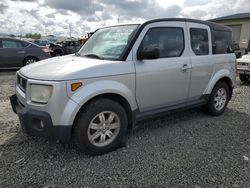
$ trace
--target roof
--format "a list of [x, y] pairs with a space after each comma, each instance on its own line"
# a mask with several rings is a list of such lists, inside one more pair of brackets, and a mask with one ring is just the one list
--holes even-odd
[[[160, 18], [158, 19], [154, 19], [143, 22], [139, 26], [141, 29], [145, 27], [145, 25], [157, 22], [173, 21], [180, 22], [190, 22], [202, 24], [208, 25], [211, 29], [212, 30], [222, 31], [226, 31], [231, 32], [231, 29], [229, 27], [221, 25], [221, 24], [216, 23], [208, 21], [202, 20], [193, 19], [185, 18]], [[96, 31], [100, 29], [112, 27], [126, 25], [134, 25], [134, 24], [130, 23], [132, 24], [121, 24], [109, 26], [103, 27], [96, 30]]]
[[230, 15], [222, 17], [212, 19], [209, 21], [220, 21], [229, 20], [244, 19], [250, 19], [250, 12], [248, 13], [242, 13]]
[[225, 31], [231, 32], [231, 29], [229, 27], [221, 25], [221, 24], [216, 23], [208, 21], [194, 19], [184, 18], [164, 18], [160, 19], [157, 19], [151, 20], [144, 22], [145, 23], [141, 25], [144, 27], [144, 25], [151, 23], [165, 21], [172, 21], [189, 22], [198, 23], [207, 25], [212, 29], [210, 30]]

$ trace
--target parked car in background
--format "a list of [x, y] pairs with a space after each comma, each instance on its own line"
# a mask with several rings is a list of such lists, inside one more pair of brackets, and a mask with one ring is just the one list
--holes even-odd
[[237, 59], [237, 71], [239, 75], [240, 80], [244, 82], [249, 80], [250, 78], [250, 49], [247, 49], [246, 52], [246, 54], [241, 57], [242, 58]]
[[236, 58], [241, 58], [242, 54], [242, 52], [240, 50], [239, 44], [237, 43], [233, 43], [233, 48]]
[[43, 40], [37, 39], [36, 41], [35, 39], [33, 43], [37, 44], [39, 46], [46, 47], [50, 45], [50, 42], [47, 40]]
[[35, 62], [41, 60], [51, 57], [49, 49], [45, 47], [41, 47], [33, 43], [26, 41], [17, 39], [1, 37], [0, 40], [0, 68], [8, 68], [21, 67]]
[[69, 40], [71, 41], [67, 41], [59, 42], [55, 44], [53, 44], [53, 43], [49, 45], [49, 47], [51, 50], [52, 51], [51, 54], [52, 57], [57, 56], [65, 55], [74, 53], [78, 51], [81, 46], [79, 41], [77, 40]]
[[111, 151], [123, 145], [126, 139], [126, 132], [138, 121], [156, 116], [171, 110], [184, 109], [199, 106], [203, 106], [210, 115], [217, 116], [223, 114], [231, 97], [235, 83], [236, 71], [236, 59], [232, 47], [232, 31], [227, 27], [210, 22], [188, 19], [175, 18], [171, 19], [161, 19], [148, 21], [142, 24], [119, 25], [100, 29], [95, 32], [76, 54], [53, 58], [24, 67], [17, 72], [16, 94], [11, 97], [12, 108], [19, 116], [21, 125], [28, 134], [48, 137], [61, 140], [68, 141], [72, 138], [80, 149], [88, 153], [100, 154]]

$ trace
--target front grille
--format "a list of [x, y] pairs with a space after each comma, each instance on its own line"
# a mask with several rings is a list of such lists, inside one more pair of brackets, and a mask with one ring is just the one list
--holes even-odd
[[27, 79], [26, 80], [23, 76], [22, 78], [18, 73], [17, 75], [17, 84], [20, 89], [25, 93], [26, 93]]
[[240, 62], [239, 65], [248, 66], [250, 66], [249, 63]]

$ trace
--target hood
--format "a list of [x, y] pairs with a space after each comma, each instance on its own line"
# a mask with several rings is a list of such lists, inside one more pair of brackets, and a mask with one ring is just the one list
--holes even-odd
[[32, 79], [45, 80], [52, 80], [56, 81], [65, 80], [69, 80], [85, 78], [91, 78], [95, 77], [108, 76], [122, 74], [134, 73], [135, 72], [133, 64], [131, 63], [119, 61], [112, 61], [95, 59], [84, 57], [80, 57], [73, 55], [66, 55], [68, 56], [63, 56], [51, 58], [34, 63], [21, 68], [19, 72], [23, 75], [27, 77]]
[[241, 58], [237, 59], [237, 62], [244, 63], [249, 63], [250, 65], [250, 53], [247, 54], [242, 56]]

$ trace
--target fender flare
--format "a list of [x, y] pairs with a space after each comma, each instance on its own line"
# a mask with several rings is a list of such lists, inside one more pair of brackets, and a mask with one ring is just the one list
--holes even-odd
[[73, 120], [75, 119], [79, 111], [87, 102], [96, 97], [106, 94], [115, 94], [120, 96], [124, 98], [128, 103], [132, 112], [138, 109], [137, 103], [133, 92], [125, 85], [117, 81], [111, 80], [99, 80], [101, 81], [96, 81], [86, 85], [80, 89], [70, 97], [72, 101], [73, 101], [78, 104], [76, 108], [78, 108], [73, 110], [72, 119]]
[[231, 83], [230, 87], [233, 88], [235, 80], [234, 82], [234, 80], [231, 72], [229, 72], [231, 71], [227, 69], [223, 69], [217, 72], [213, 75], [211, 80], [209, 82], [207, 87], [204, 92], [205, 96], [206, 94], [210, 94], [215, 86], [218, 82], [220, 80], [225, 78], [229, 80], [230, 80], [230, 85]]

